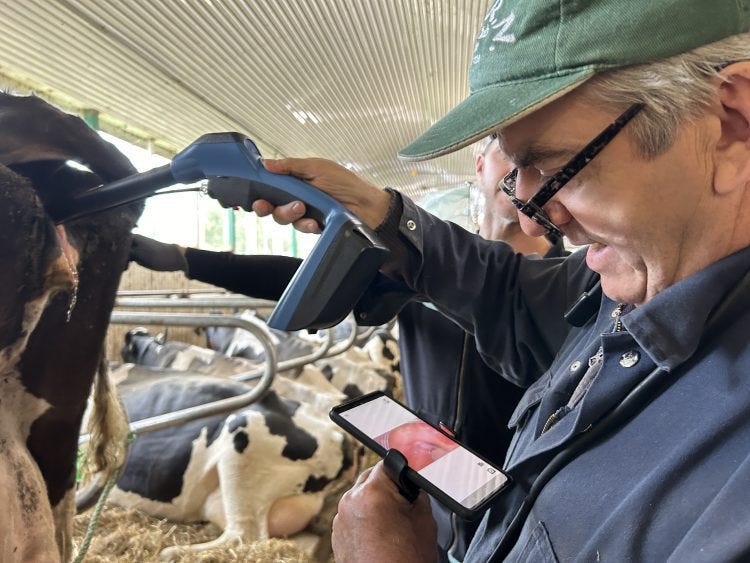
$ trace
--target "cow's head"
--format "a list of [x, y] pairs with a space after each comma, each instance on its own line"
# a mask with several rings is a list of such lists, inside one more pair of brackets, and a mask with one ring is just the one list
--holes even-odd
[[159, 333], [155, 336], [150, 334], [146, 328], [138, 327], [128, 331], [124, 338], [124, 343], [121, 352], [122, 360], [127, 363], [141, 364], [148, 353], [161, 346], [166, 342], [166, 337], [165, 333]]

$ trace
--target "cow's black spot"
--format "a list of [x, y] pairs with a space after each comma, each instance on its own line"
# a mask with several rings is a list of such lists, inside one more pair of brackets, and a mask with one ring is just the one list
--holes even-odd
[[351, 444], [348, 439], [344, 439], [341, 443], [342, 457], [342, 465], [335, 478], [337, 479], [341, 477], [346, 470], [353, 466], [354, 462], [353, 448]]
[[382, 354], [386, 359], [391, 360], [395, 359], [394, 355], [388, 347], [384, 344], [382, 350]]
[[284, 437], [286, 441], [286, 445], [282, 451], [283, 456], [294, 461], [308, 459], [314, 454], [318, 447], [318, 443], [313, 436], [295, 424], [291, 419], [291, 415], [300, 404], [293, 401], [281, 400], [275, 392], [269, 392], [262, 400], [252, 405], [252, 409], [262, 413], [265, 423], [271, 434]]
[[234, 449], [239, 453], [242, 454], [249, 444], [249, 438], [247, 432], [241, 431], [236, 433], [233, 438]]
[[287, 444], [281, 452], [283, 456], [293, 461], [308, 459], [312, 457], [318, 447], [317, 440], [311, 435], [286, 418], [266, 417], [266, 424], [272, 434], [282, 436], [286, 439]]
[[332, 379], [333, 375], [333, 370], [331, 365], [330, 364], [326, 364], [322, 366], [321, 371], [326, 378], [330, 381]]
[[316, 477], [311, 475], [306, 481], [304, 485], [303, 492], [310, 493], [318, 492], [322, 490], [325, 486], [331, 482], [332, 480], [324, 476]]
[[287, 407], [290, 416], [294, 416], [294, 415], [300, 406], [301, 403], [297, 401], [289, 399], [285, 399], [284, 402]]
[[225, 417], [220, 415], [215, 417], [205, 418], [189, 422], [181, 425], [139, 435], [130, 448], [125, 468], [117, 483], [120, 489], [137, 494], [146, 498], [162, 502], [169, 502], [181, 494], [184, 483], [184, 476], [192, 454], [193, 442], [206, 427], [208, 442], [212, 442], [221, 430]]
[[236, 414], [230, 418], [229, 422], [227, 422], [226, 427], [228, 432], [231, 433], [237, 430], [238, 428], [247, 426], [247, 417], [243, 414]]
[[352, 399], [360, 396], [364, 394], [361, 389], [357, 385], [349, 383], [341, 391], [346, 395], [348, 399]]

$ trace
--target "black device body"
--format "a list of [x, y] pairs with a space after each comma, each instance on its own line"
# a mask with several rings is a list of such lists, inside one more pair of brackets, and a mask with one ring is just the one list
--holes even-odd
[[[482, 513], [489, 503], [505, 486], [509, 479], [502, 471], [457, 441], [451, 436], [423, 420], [407, 407], [381, 392], [373, 392], [334, 407], [330, 413], [331, 419], [373, 451], [385, 458], [391, 450], [397, 450], [406, 460], [408, 465], [398, 477], [424, 490], [455, 513], [465, 518], [473, 518]], [[400, 490], [404, 489], [404, 483], [398, 483]]]

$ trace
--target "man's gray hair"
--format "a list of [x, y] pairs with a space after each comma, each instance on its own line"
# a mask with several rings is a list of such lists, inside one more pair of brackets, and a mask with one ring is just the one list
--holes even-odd
[[475, 157], [481, 154], [486, 154], [488, 148], [492, 141], [496, 139], [496, 137], [492, 135], [488, 135], [475, 143], [472, 150], [474, 157]]
[[667, 150], [674, 142], [678, 127], [681, 123], [697, 118], [710, 103], [716, 89], [710, 78], [718, 76], [722, 67], [732, 62], [750, 60], [750, 32], [733, 36], [657, 62], [632, 66], [608, 72], [594, 78], [584, 87], [586, 96], [594, 102], [605, 107], [621, 107], [641, 102], [646, 106], [631, 124], [633, 135], [644, 157], [655, 157]]

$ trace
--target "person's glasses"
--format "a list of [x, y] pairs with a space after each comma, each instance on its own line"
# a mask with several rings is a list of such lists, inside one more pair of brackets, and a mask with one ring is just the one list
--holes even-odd
[[516, 196], [516, 182], [519, 168], [515, 168], [505, 176], [501, 182], [501, 186], [504, 192], [513, 205], [522, 213], [547, 230], [548, 234], [557, 237], [562, 237], [562, 232], [551, 221], [543, 207], [555, 194], [577, 174], [602, 150], [607, 146], [624, 127], [644, 106], [640, 103], [636, 103], [623, 112], [620, 116], [564, 165], [561, 170], [547, 180], [528, 201], [523, 201]]

